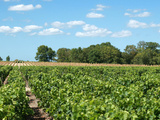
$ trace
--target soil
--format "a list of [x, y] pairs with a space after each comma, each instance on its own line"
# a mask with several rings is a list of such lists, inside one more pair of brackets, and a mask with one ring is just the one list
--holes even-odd
[[7, 83], [8, 79], [9, 75], [8, 75], [3, 83], [5, 86], [8, 82]]
[[28, 81], [26, 81], [26, 88], [25, 86], [26, 90], [26, 95], [28, 96], [30, 101], [29, 102], [30, 109], [31, 107], [35, 113], [33, 116], [29, 116], [25, 119], [28, 120], [53, 120], [53, 118], [49, 117], [49, 115], [43, 111], [44, 110], [38, 107], [38, 103], [39, 99], [37, 99], [35, 95], [31, 93], [31, 89], [28, 84]]
[[[26, 116], [26, 118], [24, 119], [29, 120], [53, 120], [53, 118], [49, 116], [50, 115], [46, 113], [43, 111], [44, 110], [38, 107], [38, 103], [39, 99], [38, 100], [34, 94], [32, 94], [31, 89], [28, 84], [28, 81], [24, 78], [23, 74], [22, 76], [23, 78], [26, 83], [26, 88], [25, 86], [26, 92], [26, 96], [28, 96], [30, 101], [28, 102], [30, 103], [28, 103], [31, 109], [33, 109], [34, 113], [34, 115], [32, 116]], [[9, 75], [8, 75], [5, 80], [3, 84], [6, 85], [7, 83], [7, 82]], [[20, 67], [22, 65], [20, 64], [16, 65]]]
[[25, 79], [26, 83], [26, 88], [25, 86], [26, 92], [27, 97], [28, 95], [30, 102], [29, 100], [29, 105], [32, 110], [33, 108], [34, 114], [33, 116], [29, 116], [25, 119], [28, 120], [53, 120], [53, 118], [51, 117], [49, 117], [49, 115], [43, 111], [44, 110], [38, 107], [38, 103], [39, 99], [38, 100], [34, 94], [32, 94], [31, 89], [28, 84], [28, 81], [26, 80]]

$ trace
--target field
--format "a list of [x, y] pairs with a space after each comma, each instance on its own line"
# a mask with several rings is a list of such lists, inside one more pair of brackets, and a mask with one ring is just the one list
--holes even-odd
[[[154, 67], [148, 66], [140, 66], [118, 65], [96, 64], [65, 63], [46, 63], [30, 62], [20, 63], [4, 62], [3, 64], [4, 66], [0, 66], [2, 84], [5, 77], [9, 75], [8, 84], [5, 85], [1, 84], [0, 91], [0, 119], [22, 119], [28, 116], [33, 115], [33, 111], [28, 104], [29, 100], [26, 96], [25, 85], [27, 80], [32, 92], [39, 100], [38, 104], [40, 108], [43, 108], [45, 112], [49, 114], [53, 118], [57, 120], [61, 120], [65, 119], [72, 120], [87, 120], [85, 119], [94, 120], [151, 120], [160, 119], [160, 68], [155, 66]], [[5, 66], [7, 64], [12, 66]]]
[[[0, 64], [1, 65], [17, 66], [123, 66], [121, 67], [126, 66], [124, 67], [129, 66], [140, 66], [144, 67], [147, 66], [151, 66], [149, 65], [142, 65], [128, 64], [99, 64], [93, 63], [95, 64], [87, 63], [72, 63], [58, 62], [27, 62], [17, 63], [13, 61], [8, 61], [10, 62], [5, 61], [1, 61]], [[160, 66], [158, 65], [152, 65], [156, 67], [156, 66]]]

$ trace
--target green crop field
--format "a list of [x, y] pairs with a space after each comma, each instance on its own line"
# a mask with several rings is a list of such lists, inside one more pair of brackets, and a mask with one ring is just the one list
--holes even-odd
[[29, 81], [29, 85], [36, 97], [40, 99], [39, 106], [45, 110], [51, 116], [56, 120], [112, 120], [155, 120], [160, 119], [160, 67], [122, 67], [100, 66], [44, 66], [30, 66], [12, 67], [12, 69], [6, 66], [0, 66], [0, 69], [7, 67], [6, 69], [10, 70], [8, 84], [0, 86], [0, 119], [12, 119], [16, 116], [19, 116], [14, 119], [20, 119], [24, 116], [32, 114], [32, 109], [31, 111], [27, 104], [28, 100], [25, 94], [25, 83], [22, 78], [21, 74]]

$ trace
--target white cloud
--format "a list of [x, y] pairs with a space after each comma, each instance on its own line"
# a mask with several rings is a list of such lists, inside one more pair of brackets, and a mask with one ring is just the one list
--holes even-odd
[[32, 4], [27, 5], [21, 4], [19, 5], [11, 6], [7, 9], [10, 11], [27, 11], [41, 8], [43, 6], [39, 5], [39, 4], [34, 7]]
[[157, 24], [153, 23], [149, 24], [142, 22], [141, 22], [134, 20], [130, 20], [128, 24], [128, 27], [133, 28], [147, 28], [156, 27], [160, 27], [160, 24]]
[[0, 26], [0, 32], [4, 32], [2, 33], [7, 32], [11, 31], [11, 28], [8, 26]]
[[63, 34], [64, 32], [58, 29], [52, 28], [48, 28], [50, 29], [46, 29], [44, 30], [39, 32], [38, 35], [52, 35]]
[[127, 37], [132, 35], [132, 32], [127, 30], [122, 30], [121, 32], [117, 32], [112, 34], [111, 37], [117, 37], [115, 38], [123, 37]]
[[35, 9], [39, 9], [43, 7], [39, 4], [35, 6]]
[[142, 12], [144, 13], [134, 14], [127, 13], [123, 14], [126, 16], [133, 17], [146, 17], [150, 16], [150, 12]]
[[31, 32], [33, 30], [37, 30], [43, 28], [42, 26], [32, 25], [27, 25], [29, 26], [25, 26], [23, 30], [25, 32]]
[[112, 33], [112, 32], [108, 30], [103, 28], [99, 28], [93, 25], [91, 25], [87, 24], [83, 26], [83, 28], [84, 32], [77, 32], [75, 35], [78, 37], [103, 37], [107, 36], [107, 35]]
[[150, 27], [160, 27], [160, 24], [156, 24], [152, 23], [151, 25], [150, 23]]
[[23, 30], [21, 27], [13, 27], [13, 29], [11, 29], [11, 33], [15, 33], [20, 32]]
[[[128, 9], [127, 11], [128, 11], [128, 12], [124, 13], [125, 16], [129, 16], [129, 17], [149, 17], [151, 13], [146, 11], [146, 9]], [[140, 13], [140, 12], [142, 12]], [[129, 13], [128, 13], [129, 12]]]
[[100, 14], [92, 12], [90, 13], [89, 13], [85, 16], [88, 18], [103, 18], [105, 16], [102, 14]]
[[133, 13], [141, 12], [142, 11], [146, 11], [146, 9], [127, 9], [127, 11], [129, 11]]
[[0, 33], [15, 34], [13, 33], [24, 32], [33, 32], [31, 31], [43, 28], [41, 26], [31, 25], [27, 25], [29, 26], [25, 26], [24, 28], [20, 27], [16, 27], [18, 26], [12, 28], [8, 26], [0, 26]]
[[97, 11], [103, 11], [105, 7], [106, 8], [109, 8], [109, 6], [105, 6], [101, 4], [97, 4], [96, 7], [96, 9], [92, 9], [90, 10]]
[[83, 21], [69, 21], [71, 22], [67, 22], [67, 25], [72, 26], [70, 27], [77, 25], [82, 25], [86, 23]]
[[51, 25], [54, 27], [59, 28], [72, 28], [73, 26], [84, 25], [86, 23], [83, 21], [70, 21], [66, 23], [61, 23], [63, 22], [55, 21], [57, 22], [53, 22]]
[[149, 26], [145, 23], [134, 20], [130, 20], [128, 24], [128, 27], [133, 28], [145, 28]]
[[87, 24], [83, 26], [83, 30], [86, 31], [90, 31], [97, 30], [99, 28], [94, 25], [91, 25]]
[[0, 26], [0, 32], [3, 33], [15, 33], [23, 31], [24, 30], [20, 27], [15, 27], [11, 28], [8, 26]]
[[131, 16], [131, 14], [130, 13], [126, 13], [123, 15], [127, 16]]
[[139, 14], [135, 15], [138, 17], [146, 17], [150, 16], [150, 12], [144, 12]]
[[54, 22], [51, 24], [53, 27], [60, 28], [64, 28], [65, 27], [65, 23], [62, 23], [58, 21]]

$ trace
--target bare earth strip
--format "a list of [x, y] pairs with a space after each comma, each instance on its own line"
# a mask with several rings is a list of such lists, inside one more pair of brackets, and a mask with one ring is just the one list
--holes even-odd
[[156, 67], [158, 66], [159, 68], [159, 65], [144, 65], [128, 64], [113, 64], [97, 63], [93, 63], [95, 64], [89, 63], [75, 63], [59, 62], [30, 62], [16, 63], [12, 61], [10, 62], [2, 61], [1, 60], [0, 65], [4, 65], [17, 66], [111, 66], [126, 67], [133, 67], [131, 66], [136, 67], [141, 67], [139, 66], [146, 67], [151, 66]]
[[[23, 78], [26, 83], [26, 88], [25, 86], [26, 94], [29, 98], [29, 100], [30, 100], [28, 104], [29, 104], [29, 105], [32, 110], [33, 108], [34, 114], [33, 116], [28, 116], [24, 119], [29, 120], [53, 120], [53, 118], [48, 115], [50, 114], [48, 114], [43, 111], [44, 110], [38, 107], [38, 103], [39, 99], [38, 100], [34, 94], [32, 94], [31, 89], [28, 84], [28, 81], [24, 78], [23, 74], [22, 76]], [[13, 64], [8, 63], [12, 66], [18, 66], [18, 67], [22, 66], [26, 66], [26, 64], [24, 63], [11, 63]], [[9, 75], [8, 75], [3, 84], [6, 85], [8, 80]]]
[[40, 109], [38, 106], [38, 103], [39, 99], [37, 99], [35, 95], [31, 93], [31, 89], [28, 85], [28, 81], [26, 81], [26, 93], [29, 98], [30, 102], [29, 103], [30, 108], [32, 108], [35, 113], [34, 116], [30, 116], [26, 119], [29, 120], [51, 120], [54, 118], [49, 117], [49, 115], [42, 110], [44, 109]]
[[[26, 86], [25, 85], [26, 94], [29, 98], [30, 102], [29, 100], [29, 104], [28, 102], [30, 108], [34, 111], [34, 115], [32, 116], [27, 116], [26, 120], [53, 120], [53, 118], [51, 117], [48, 116], [50, 115], [46, 113], [43, 111], [44, 110], [38, 107], [38, 103], [39, 99], [38, 100], [34, 94], [32, 94], [31, 89], [29, 86], [28, 82], [24, 77], [22, 74], [23, 79], [25, 80]], [[20, 66], [21, 65], [27, 65], [25, 64], [18, 64], [19, 68]]]
[[6, 85], [9, 77], [9, 75], [8, 75], [5, 80], [3, 84]]

